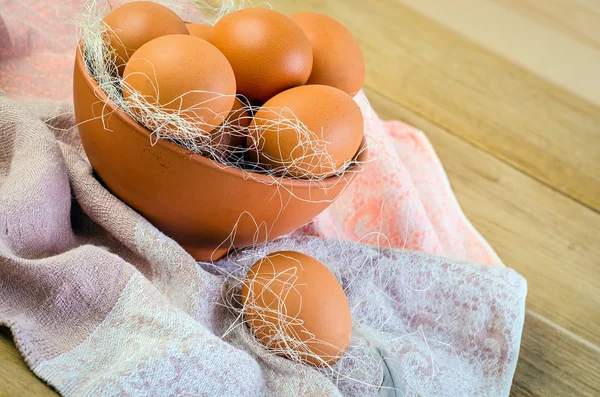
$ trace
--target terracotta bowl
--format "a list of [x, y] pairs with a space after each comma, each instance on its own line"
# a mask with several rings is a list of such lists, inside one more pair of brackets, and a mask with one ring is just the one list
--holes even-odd
[[[358, 171], [357, 167], [351, 168], [341, 176], [331, 177], [317, 183], [285, 178], [276, 182], [275, 178], [227, 166], [187, 150], [167, 140], [160, 140], [152, 146], [149, 131], [112, 103], [107, 101], [106, 95], [89, 75], [78, 49], [74, 69], [74, 108], [80, 136], [87, 156], [97, 176], [110, 191], [146, 218], [165, 234], [175, 239], [197, 260], [215, 260], [223, 256], [233, 247], [240, 248], [270, 240], [286, 234], [303, 225], [327, 208], [352, 180]], [[359, 160], [366, 161], [366, 150], [360, 150]]]

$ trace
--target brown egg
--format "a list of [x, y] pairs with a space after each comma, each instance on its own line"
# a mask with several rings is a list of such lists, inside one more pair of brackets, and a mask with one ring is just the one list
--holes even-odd
[[313, 68], [307, 84], [321, 84], [333, 86], [351, 95], [356, 94], [362, 87], [365, 76], [365, 64], [362, 52], [358, 43], [349, 31], [340, 23], [326, 15], [312, 12], [302, 12], [289, 15], [304, 31], [308, 37], [313, 48]]
[[250, 8], [229, 13], [215, 24], [211, 38], [211, 42], [224, 53], [231, 64], [236, 76], [238, 91], [252, 101], [263, 103], [278, 93], [292, 87], [305, 84], [311, 72], [312, 66], [312, 48], [308, 39], [300, 27], [293, 22], [290, 18], [278, 12], [266, 9]]
[[248, 133], [248, 128], [252, 120], [251, 106], [244, 97], [236, 97], [235, 101], [230, 114], [226, 121], [227, 121], [224, 131], [225, 136], [228, 136], [228, 145], [234, 148], [236, 147], [245, 146], [246, 140]]
[[222, 125], [211, 132], [213, 136], [212, 145], [214, 149], [213, 157], [221, 161], [225, 160], [231, 156], [232, 152], [237, 150], [240, 155], [243, 151], [239, 149], [245, 146], [248, 133], [248, 128], [252, 119], [252, 113], [251, 106], [244, 97], [236, 97], [230, 114]]
[[321, 178], [332, 175], [344, 167], [356, 154], [363, 138], [363, 118], [359, 106], [345, 92], [333, 87], [322, 85], [307, 85], [290, 89], [277, 95], [265, 103], [256, 113], [250, 126], [247, 142], [249, 160], [275, 170], [279, 175], [308, 179], [317, 177]]
[[209, 41], [213, 30], [213, 26], [206, 24], [187, 23], [186, 26], [188, 30], [190, 35]]
[[120, 75], [122, 75], [126, 64], [133, 53], [144, 44], [158, 37], [173, 34], [189, 34], [185, 24], [173, 11], [162, 5], [147, 1], [138, 1], [124, 4], [107, 15], [103, 20], [108, 29], [107, 34], [109, 47], [116, 51], [116, 62]]
[[297, 252], [281, 251], [270, 254], [253, 265], [246, 277], [242, 290], [242, 300], [245, 320], [256, 338], [264, 345], [277, 354], [289, 357], [297, 358], [306, 363], [320, 367], [337, 362], [348, 346], [351, 338], [352, 322], [349, 304], [341, 286], [333, 274], [322, 264], [312, 257]]
[[[135, 94], [143, 96], [149, 104], [160, 107], [168, 113], [178, 113], [183, 119], [195, 124], [203, 132], [208, 133], [221, 124], [231, 111], [235, 98], [235, 77], [227, 59], [212, 45], [206, 41], [196, 37], [187, 35], [170, 35], [160, 37], [145, 44], [133, 54], [126, 66], [123, 79], [123, 93], [126, 101], [131, 102]], [[177, 137], [178, 131], [172, 130], [172, 134]]]

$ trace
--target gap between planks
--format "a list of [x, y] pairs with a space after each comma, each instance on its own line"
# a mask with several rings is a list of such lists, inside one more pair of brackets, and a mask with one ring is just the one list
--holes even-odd
[[526, 309], [526, 315], [533, 317], [563, 334], [569, 337], [593, 351], [600, 354], [600, 347], [577, 334], [559, 325], [547, 318], [529, 309]]
[[[541, 2], [534, 0], [455, 0], [451, 2], [441, 2], [437, 0], [393, 0], [405, 5], [434, 20], [450, 29], [487, 48], [570, 92], [600, 107], [600, 79], [594, 78], [600, 69], [600, 44], [593, 35], [600, 35], [600, 13], [596, 12], [588, 5], [572, 0], [558, 0]], [[512, 33], [506, 35], [508, 25]]]
[[[451, 129], [447, 129], [444, 125], [436, 123], [435, 121], [427, 117], [428, 116], [410, 108], [409, 111], [419, 117], [438, 128], [443, 130], [475, 149], [485, 152], [508, 166], [517, 172], [528, 178], [530, 178], [549, 188], [558, 194], [564, 197], [572, 202], [576, 205], [581, 205], [596, 213], [600, 214], [600, 210], [593, 207], [584, 202], [577, 199], [543, 180], [538, 178], [535, 174], [530, 174], [521, 168], [497, 155], [492, 151], [474, 141], [468, 139], [459, 134], [454, 133]], [[366, 91], [374, 93], [382, 97], [386, 100], [391, 102], [396, 103], [394, 99], [374, 88], [369, 85], [365, 85]], [[399, 106], [403, 105], [397, 104]]]
[[[394, 101], [367, 87], [367, 93], [376, 111], [386, 119], [400, 119], [424, 131], [442, 159], [454, 190], [469, 219], [492, 244], [506, 263], [523, 274], [529, 282], [528, 306], [573, 333], [580, 332], [583, 339], [588, 338], [596, 343], [600, 342], [600, 315], [600, 279], [594, 275], [597, 269], [594, 258], [600, 257], [600, 248], [594, 242], [594, 234], [600, 234], [600, 214], [539, 182], [526, 173], [518, 172], [507, 163], [436, 125]], [[513, 197], [513, 192], [522, 189], [521, 195]]]
[[[10, 331], [0, 326], [0, 361], [8, 360], [3, 367], [0, 367], [0, 381], [4, 381], [4, 389], [0, 389], [0, 396], [20, 395], [26, 391], [33, 395], [39, 395], [58, 396], [52, 388], [35, 376], [24, 362], [13, 341]], [[511, 396], [521, 395], [536, 396], [554, 395], [551, 392], [556, 390], [557, 384], [552, 385], [545, 382], [531, 382], [531, 368], [527, 368], [532, 365], [530, 354], [536, 350], [535, 346], [530, 346], [531, 334], [537, 331], [530, 331], [527, 326], [522, 333], [530, 332], [530, 335], [523, 335], [519, 360], [513, 380], [513, 386], [511, 392]], [[532, 318], [537, 320], [544, 326], [556, 330], [561, 337], [567, 339], [562, 341], [561, 345], [570, 346], [569, 340], [592, 350], [596, 353], [600, 353], [597, 346], [592, 345], [540, 315], [527, 309], [525, 313], [526, 319], [525, 323], [532, 327]], [[572, 376], [573, 368], [568, 369], [558, 366], [555, 373], [549, 374], [554, 383], [560, 383], [565, 377]], [[560, 348], [560, 346], [552, 346], [551, 348]], [[593, 388], [595, 384], [588, 385]]]

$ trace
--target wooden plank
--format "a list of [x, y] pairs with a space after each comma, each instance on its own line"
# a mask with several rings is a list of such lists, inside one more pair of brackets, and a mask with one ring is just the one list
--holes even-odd
[[42, 381], [32, 372], [28, 368], [14, 344], [7, 328], [0, 327], [0, 397], [29, 396], [50, 396], [55, 397], [59, 395], [46, 384]]
[[598, 46], [600, 16], [589, 6], [576, 0], [456, 0], [449, 2], [442, 2], [435, 0], [394, 0], [409, 6], [443, 25], [511, 61], [579, 96], [600, 106], [600, 80], [596, 78], [600, 65], [600, 46]]
[[[535, 313], [527, 312], [520, 356], [510, 396], [542, 397], [567, 396], [596, 397], [600, 392], [600, 376], [594, 365], [600, 361], [600, 352], [580, 343], [541, 319]], [[0, 369], [0, 397], [9, 397], [21, 395], [44, 396], [58, 396], [55, 392], [28, 369], [12, 341], [7, 330], [3, 327], [0, 331], [0, 355], [2, 362]]]
[[[539, 318], [535, 313], [527, 312], [520, 356], [510, 396], [540, 397], [567, 396], [596, 397], [600, 392], [600, 376], [595, 366], [600, 360], [600, 352], [577, 341]], [[35, 376], [25, 365], [6, 330], [2, 329], [0, 333], [0, 355], [3, 364], [0, 368], [0, 397], [21, 395], [50, 396], [58, 396], [53, 390]]]
[[[491, 0], [504, 7], [544, 26], [554, 30], [572, 39], [590, 47], [596, 50], [600, 50], [600, 3], [596, 0], [547, 0], [543, 2], [536, 0]], [[557, 56], [560, 56], [560, 50], [552, 46], [546, 46], [544, 50], [555, 52]], [[599, 94], [597, 91], [595, 95]]]
[[[281, 0], [272, 0], [273, 7], [287, 12], [303, 9], [313, 9], [333, 16], [349, 27], [361, 43], [367, 62], [367, 84], [411, 111], [433, 122], [452, 134], [459, 136], [537, 179], [595, 209], [600, 209], [600, 108], [534, 75], [413, 10], [397, 1], [382, 0], [333, 2], [322, 0], [307, 0], [300, 4]], [[452, 7], [450, 2], [444, 7]], [[572, 59], [564, 59], [565, 64]]]
[[[438, 151], [468, 217], [497, 250], [506, 263], [521, 272], [529, 281], [529, 307], [539, 313], [528, 312], [521, 353], [513, 390], [515, 396], [594, 396], [599, 394], [597, 367], [600, 338], [600, 301], [599, 248], [600, 222], [597, 213], [565, 197], [561, 192], [597, 210], [600, 206], [600, 111], [597, 105], [599, 79], [593, 79], [598, 55], [593, 51], [598, 25], [590, 26], [578, 19], [559, 29], [557, 23], [568, 9], [563, 7], [568, 0], [553, 0], [550, 8], [541, 9], [535, 0], [524, 0], [515, 8], [510, 0], [459, 0], [447, 3], [430, 0], [419, 0], [420, 4], [431, 5], [437, 14], [417, 12], [400, 3], [414, 0], [349, 0], [345, 1], [307, 0], [303, 2], [270, 0], [274, 7], [280, 11], [314, 10], [330, 14], [348, 26], [360, 40], [368, 65], [368, 86], [382, 95], [370, 94], [376, 109], [386, 117], [406, 120], [424, 130]], [[0, 395], [56, 395], [28, 370], [10, 340], [0, 333]], [[441, 16], [456, 17], [459, 22], [449, 29], [432, 20]], [[548, 53], [534, 52], [539, 43], [551, 43], [555, 58], [548, 58]], [[598, 12], [598, 3], [593, 0], [577, 0], [577, 5]], [[501, 23], [502, 29], [489, 23], [489, 15]], [[529, 29], [529, 36], [516, 33], [521, 27]]]
[[509, 166], [496, 158], [414, 114], [370, 89], [368, 96], [375, 109], [383, 118], [404, 120], [425, 132], [435, 148], [445, 168], [458, 199], [467, 217], [496, 250], [506, 264], [520, 272], [528, 281], [528, 307], [559, 325], [597, 345], [600, 343], [600, 249], [597, 239], [600, 234], [600, 214], [570, 199]]
[[538, 315], [528, 310], [526, 316], [520, 356], [510, 396], [517, 397], [550, 397], [563, 396], [596, 397], [600, 395], [600, 373], [597, 368], [600, 361], [600, 349], [581, 342], [549, 323]]

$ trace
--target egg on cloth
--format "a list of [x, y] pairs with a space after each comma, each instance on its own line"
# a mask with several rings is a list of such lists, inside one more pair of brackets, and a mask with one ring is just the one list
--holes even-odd
[[237, 80], [238, 93], [255, 102], [263, 103], [275, 95], [289, 88], [305, 84], [312, 70], [313, 51], [307, 36], [299, 26], [287, 16], [272, 10], [256, 8], [249, 8], [233, 12], [225, 16], [215, 24], [210, 41], [224, 54], [231, 64]]
[[209, 41], [212, 34], [213, 26], [207, 24], [193, 23], [185, 23], [190, 35]]
[[289, 251], [280, 251], [268, 255], [254, 264], [248, 272], [242, 287], [242, 302], [245, 321], [256, 338], [274, 353], [301, 361], [319, 367], [330, 365], [338, 361], [350, 343], [352, 327], [350, 308], [343, 289], [331, 271], [316, 259], [301, 253]]
[[306, 179], [324, 178], [344, 169], [357, 153], [363, 139], [364, 122], [360, 108], [345, 92], [333, 87], [322, 85], [306, 85], [287, 90], [277, 95], [265, 103], [256, 113], [249, 127], [249, 135], [247, 139], [248, 159], [280, 175]]
[[115, 52], [115, 61], [120, 75], [122, 75], [127, 62], [134, 52], [147, 42], [162, 36], [176, 34], [189, 34], [185, 24], [177, 14], [163, 5], [147, 1], [136, 1], [129, 3], [125, 3], [104, 17], [103, 21], [107, 28], [106, 39], [110, 49]]
[[[219, 50], [205, 40], [189, 35], [169, 35], [157, 38], [143, 45], [132, 56], [126, 66], [123, 78], [123, 93], [125, 101], [132, 112], [142, 119], [153, 116], [152, 111], [156, 109], [169, 115], [177, 115], [202, 133], [209, 133], [221, 124], [229, 116], [235, 100], [236, 83], [233, 71], [227, 60]], [[179, 130], [173, 128], [170, 132], [173, 137], [178, 137]], [[141, 101], [149, 106], [134, 106]], [[157, 125], [145, 126], [154, 130]]]
[[311, 43], [313, 50], [313, 68], [307, 84], [321, 84], [333, 86], [351, 95], [356, 94], [361, 88], [364, 82], [365, 74], [365, 62], [359, 44], [349, 31], [340, 23], [327, 15], [311, 12], [290, 13], [290, 18], [296, 22], [305, 32]]

